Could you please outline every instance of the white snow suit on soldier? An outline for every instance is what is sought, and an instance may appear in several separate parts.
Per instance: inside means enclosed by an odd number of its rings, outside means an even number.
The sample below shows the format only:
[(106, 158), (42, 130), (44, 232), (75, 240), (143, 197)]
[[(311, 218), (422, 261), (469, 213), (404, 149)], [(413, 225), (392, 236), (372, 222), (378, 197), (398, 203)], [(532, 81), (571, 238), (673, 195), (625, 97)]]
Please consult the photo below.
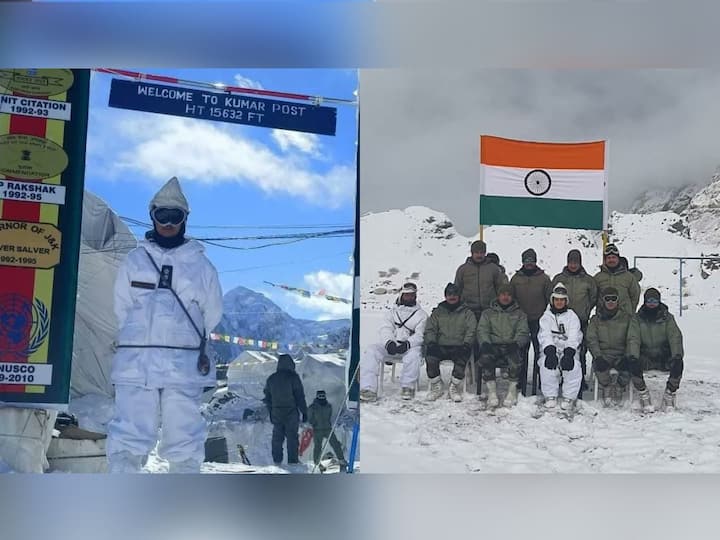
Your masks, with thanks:
[(411, 347), (404, 354), (396, 355), (402, 358), (402, 368), (399, 379), (402, 388), (413, 388), (418, 380), (422, 355), (421, 350), (424, 330), (428, 315), (419, 304), (412, 306), (400, 305), (396, 303), (393, 307), (385, 316), (383, 324), (380, 330), (380, 338), (379, 342), (369, 346), (363, 351), (360, 363), (360, 386), (361, 390), (377, 391), (378, 379), (382, 363), (387, 356), (386, 343), (390, 341), (400, 342), (407, 341)]
[[(541, 351), (539, 361), (541, 386), (542, 394), (547, 398), (558, 398), (560, 383), (562, 378), (562, 397), (573, 400), (577, 397), (582, 380), (582, 373), (579, 352), (583, 337), (579, 318), (571, 308), (559, 313), (554, 313), (549, 305), (540, 320), (538, 338)], [(547, 369), (546, 364), (546, 356), (545, 349), (550, 346), (554, 346), (556, 351), (557, 365), (554, 369)], [(572, 355), (572, 368), (568, 370), (563, 369), (562, 362), (564, 354), (567, 349)], [(566, 367), (569, 362), (566, 358)]]
[[(114, 309), (119, 325), (116, 353), (112, 361), (111, 380), (115, 387), (115, 414), (108, 426), (107, 452), (110, 472), (138, 472), (158, 441), (158, 429), (162, 426), (159, 455), (170, 462), (170, 472), (198, 472), (205, 456), (204, 448), (207, 432), (206, 423), (200, 412), (200, 403), (203, 387), (214, 386), (216, 377), (214, 365), (205, 376), (198, 371), (200, 337), (170, 289), (175, 291), (200, 331), (210, 332), (219, 322), (222, 315), (222, 294), (216, 270), (204, 254), (204, 247), (198, 241), (185, 239), (183, 243), (170, 249), (161, 247), (156, 241), (142, 241), (129, 254), (118, 270), (114, 292)], [(189, 210), (177, 180), (173, 178), (156, 195), (151, 205)], [(162, 279), (150, 256), (163, 273)]]

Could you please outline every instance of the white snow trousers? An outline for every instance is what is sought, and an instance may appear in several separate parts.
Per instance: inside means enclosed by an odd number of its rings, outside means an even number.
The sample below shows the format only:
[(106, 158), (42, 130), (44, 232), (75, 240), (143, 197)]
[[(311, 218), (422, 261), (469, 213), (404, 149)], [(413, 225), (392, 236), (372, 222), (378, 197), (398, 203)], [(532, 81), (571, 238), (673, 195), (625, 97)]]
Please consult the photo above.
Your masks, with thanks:
[[(363, 352), (360, 362), (360, 386), (361, 390), (368, 389), (377, 392), (378, 378), (385, 358), (389, 356), (384, 346), (380, 344), (374, 344), (367, 347)], [(400, 383), (402, 387), (414, 388), (419, 376), (421, 360), (422, 360), (421, 349), (418, 345), (418, 347), (411, 347), (406, 353), (402, 355), (402, 369), (399, 378)], [(394, 359), (401, 355), (394, 355)]]
[(200, 412), (202, 387), (152, 389), (128, 385), (115, 385), (115, 414), (108, 426), (107, 454), (109, 472), (139, 472), (158, 440), (158, 429), (162, 427), (158, 454), (170, 462), (170, 472), (199, 472), (205, 455), (204, 446), (207, 435), (207, 424)]
[(562, 355), (562, 351), (559, 351), (558, 365), (556, 369), (550, 370), (545, 367), (545, 355), (542, 351), (539, 358), (541, 389), (543, 396), (548, 397), (558, 397), (560, 384), (562, 377), (562, 397), (570, 399), (577, 399), (582, 380), (582, 371), (578, 353), (575, 354), (573, 370), (560, 372), (560, 362)]

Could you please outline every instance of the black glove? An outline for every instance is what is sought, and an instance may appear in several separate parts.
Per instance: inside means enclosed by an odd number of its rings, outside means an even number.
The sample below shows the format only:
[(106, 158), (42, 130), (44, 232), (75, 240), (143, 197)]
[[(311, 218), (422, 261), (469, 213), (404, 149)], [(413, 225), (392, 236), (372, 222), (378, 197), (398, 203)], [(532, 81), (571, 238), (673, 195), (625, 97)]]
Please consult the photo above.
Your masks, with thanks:
[(480, 347), (480, 350), (481, 354), (492, 354), (493, 350), (492, 346), (491, 344), (487, 342), (483, 342)]
[(396, 349), (396, 354), (403, 354), (409, 350), (410, 346), (409, 342), (407, 341), (399, 341), (401, 342), (397, 342)]
[(466, 343), (461, 346), (461, 352), (464, 357), (469, 357), (472, 352), (472, 344)]
[(397, 352), (397, 346), (395, 342), (393, 341), (389, 341), (385, 343), (385, 348), (389, 355), (395, 355)]
[(304, 423), (308, 422), (307, 421), (307, 413), (303, 413), (302, 416), (302, 420), (300, 420)]
[(564, 349), (562, 358), (561, 363), (561, 369), (564, 371), (571, 371), (574, 366), (574, 357), (576, 352), (574, 348), (569, 347)]
[(545, 356), (544, 367), (550, 370), (554, 370), (557, 369), (558, 363), (557, 351), (555, 346), (550, 345), (546, 347), (543, 351), (546, 357)]
[(609, 371), (610, 367), (609, 363), (601, 356), (593, 358), (593, 366), (595, 371), (600, 372)]

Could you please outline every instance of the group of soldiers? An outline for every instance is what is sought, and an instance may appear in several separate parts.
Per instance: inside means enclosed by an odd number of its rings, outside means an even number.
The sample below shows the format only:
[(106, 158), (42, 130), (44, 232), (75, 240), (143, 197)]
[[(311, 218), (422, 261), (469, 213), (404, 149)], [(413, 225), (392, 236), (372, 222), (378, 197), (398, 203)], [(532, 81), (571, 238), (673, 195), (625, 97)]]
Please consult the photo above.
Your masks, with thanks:
[[(429, 317), (417, 301), (417, 286), (413, 283), (404, 284), (392, 309), (388, 311), (380, 331), (380, 340), (364, 350), (361, 359), (360, 400), (369, 402), (377, 400), (377, 386), (383, 363), (402, 357), (401, 399), (413, 400), (423, 358), (429, 381), (428, 399), (436, 400), (445, 394), (440, 368), (441, 361), (450, 360), (454, 363), (447, 394), (455, 402), (463, 401), (464, 380), (468, 364), (475, 369), (478, 396), (487, 407), (516, 405), (519, 390), (526, 396), (529, 349), (533, 347), (533, 394), (538, 382), (543, 398), (541, 406), (548, 410), (572, 411), (586, 388), (586, 357), (589, 350), (603, 405), (620, 405), (631, 381), (637, 392), (643, 412), (655, 410), (642, 373), (650, 368), (670, 372), (662, 399), (662, 409), (673, 408), (683, 369), (683, 342), (681, 332), (656, 288), (647, 288), (640, 309), (635, 311), (641, 296), (641, 273), (630, 266), (613, 243), (603, 249), (603, 264), (593, 277), (584, 270), (580, 250), (568, 251), (566, 267), (552, 279), (537, 265), (537, 253), (531, 248), (522, 253), (522, 265), (509, 281), (496, 254), (488, 253), (485, 242), (479, 240), (472, 243), (470, 256), (457, 270), (454, 282), (448, 283), (444, 290), (445, 300), (435, 307)], [(499, 397), (495, 375), (498, 368), (509, 384), (505, 396)]]

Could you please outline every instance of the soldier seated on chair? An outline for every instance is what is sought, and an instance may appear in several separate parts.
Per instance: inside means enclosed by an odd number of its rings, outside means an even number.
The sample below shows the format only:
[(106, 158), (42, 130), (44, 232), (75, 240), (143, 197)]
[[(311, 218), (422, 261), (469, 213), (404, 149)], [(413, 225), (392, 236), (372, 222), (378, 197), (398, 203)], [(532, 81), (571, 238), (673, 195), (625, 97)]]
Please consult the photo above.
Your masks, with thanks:
[(370, 345), (363, 351), (360, 361), (360, 400), (368, 402), (377, 400), (377, 386), (384, 359), (388, 356), (402, 359), (403, 366), (400, 376), (403, 399), (412, 399), (419, 376), (424, 328), (427, 320), (427, 315), (417, 302), (417, 286), (413, 283), (406, 283), (402, 288), (391, 310), (387, 312), (380, 330), (380, 342)]
[(491, 303), (491, 307), (483, 312), (477, 327), (477, 340), (480, 345), (480, 365), (482, 369), (482, 377), (486, 382), (487, 392), (481, 395), (481, 399), (486, 400), (489, 407), (497, 407), (499, 403), (496, 384), (496, 368), (506, 361), (508, 370), (509, 389), (504, 401), (506, 405), (511, 406), (517, 402), (517, 384), (519, 375), (522, 369), (521, 351), (529, 342), (530, 337), (527, 317), (514, 300), (512, 294), (512, 287), (508, 284), (503, 284), (498, 287), (497, 299)]
[(476, 319), (474, 313), (460, 299), (460, 290), (454, 283), (448, 283), (444, 289), (445, 300), (433, 309), (425, 328), (424, 337), (424, 347), (427, 373), (430, 384), (429, 399), (435, 400), (443, 395), (443, 384), (440, 371), (440, 361), (447, 359), (452, 360), (454, 364), (449, 388), (449, 398), (456, 402), (462, 401), (463, 393), (463, 382), (465, 375), (466, 366), (471, 354), (476, 327)]
[[(593, 358), (593, 368), (599, 384), (601, 396), (604, 405), (620, 404), (630, 379), (639, 394), (641, 404), (646, 411), (651, 410), (650, 396), (644, 380), (642, 366), (639, 359), (640, 343), (640, 332), (637, 317), (620, 309), (618, 291), (613, 287), (606, 287), (600, 291), (600, 305), (588, 324), (587, 339), (588, 348)], [(618, 373), (617, 379), (613, 382), (610, 375), (610, 368), (615, 368)]]
[(663, 408), (675, 407), (675, 394), (679, 386), (684, 366), (683, 336), (672, 314), (670, 314), (666, 305), (661, 302), (660, 292), (654, 288), (649, 288), (644, 295), (644, 303), (638, 311), (638, 318), (640, 334), (640, 360), (644, 370), (659, 370), (669, 372), (669, 376), (663, 398)]

